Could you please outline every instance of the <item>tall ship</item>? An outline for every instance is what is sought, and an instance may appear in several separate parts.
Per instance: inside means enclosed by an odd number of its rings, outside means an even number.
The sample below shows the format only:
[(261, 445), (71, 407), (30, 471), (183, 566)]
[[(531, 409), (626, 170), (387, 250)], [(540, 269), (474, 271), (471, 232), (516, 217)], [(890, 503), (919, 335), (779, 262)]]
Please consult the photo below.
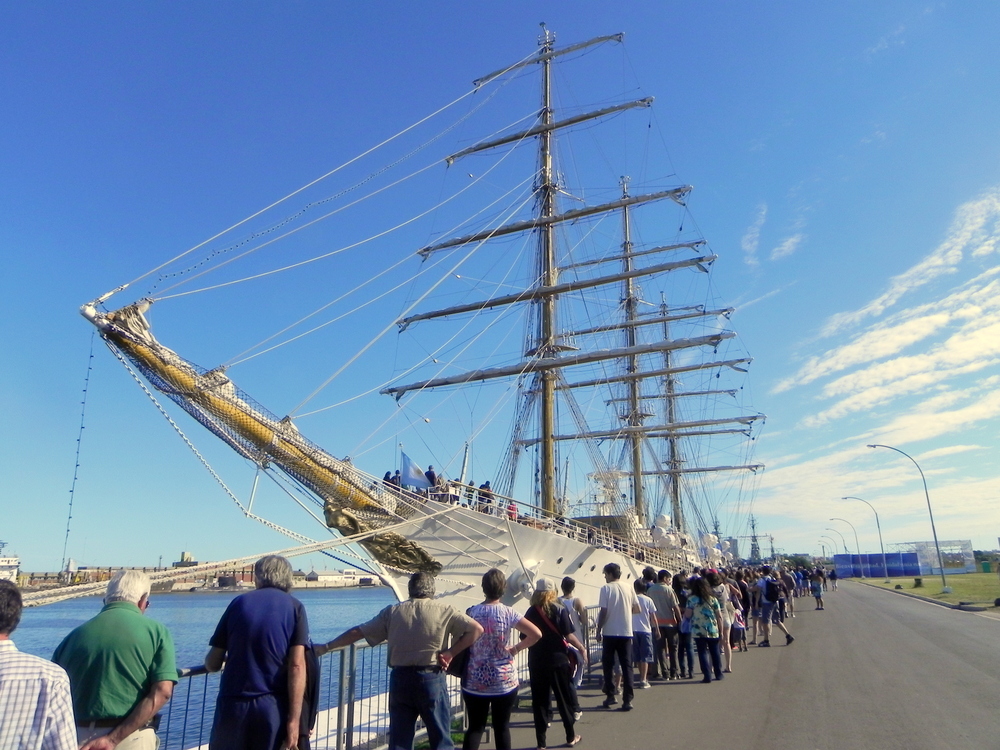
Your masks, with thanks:
[[(764, 420), (747, 405), (743, 382), (750, 360), (728, 325), (733, 309), (715, 302), (709, 281), (716, 256), (693, 230), (686, 203), (692, 188), (672, 180), (672, 172), (649, 155), (653, 97), (600, 93), (567, 105), (565, 70), (580, 65), (584, 83), (597, 80), (592, 53), (624, 43), (620, 33), (562, 47), (544, 26), (536, 49), (511, 65), (476, 80), (457, 114), (430, 136), (335, 192), (292, 194), (298, 208), (221, 238), (154, 270), (149, 293), (121, 307), (109, 303), (138, 285), (124, 285), (81, 307), (85, 316), (186, 442), (194, 444), (157, 398), (164, 394), (299, 504), (323, 530), (309, 535), (256, 514), (251, 497), (241, 499), (197, 453), (244, 514), (307, 546), (332, 536), (331, 553), (377, 575), (405, 599), (407, 577), (418, 569), (436, 575), (438, 595), (464, 607), (481, 600), (480, 576), (493, 566), (507, 573), (510, 599), (529, 595), (537, 577), (574, 577), (585, 600), (595, 601), (606, 563), (619, 563), (627, 581), (649, 566), (675, 572), (732, 558), (725, 540), (744, 531), (759, 465), (752, 458), (755, 431)], [(267, 251), (276, 240), (290, 238), (347, 208), (429, 173), (432, 163), (443, 172), (435, 194), (417, 189), (405, 215), (384, 231), (372, 228), (361, 242), (335, 239), (337, 250), (253, 270), (195, 291), (224, 289), (347, 252), (358, 252), (340, 277), (335, 271), (323, 283), (338, 299), (375, 287), (370, 301), (356, 303), (373, 335), (336, 364), (335, 376), (360, 361), (370, 383), (363, 394), (408, 415), (452, 413), (435, 437), (447, 462), (430, 488), (408, 458), (401, 483), (364, 462), (364, 454), (339, 459), (304, 435), (302, 407), (281, 417), (253, 399), (230, 379), (231, 363), (202, 368), (159, 342), (151, 330), (151, 305), (183, 295), (164, 293)], [(308, 320), (314, 313), (270, 336), (256, 350), (272, 357), (277, 344), (327, 327)], [(458, 145), (399, 179), (387, 171), (450, 140)], [(489, 486), (474, 481), (468, 466), (469, 450), (495, 453)], [(410, 247), (398, 263), (381, 242), (387, 236)], [(347, 281), (360, 266), (371, 270), (376, 283)], [(467, 135), (472, 122), (487, 121), (483, 138)], [(372, 425), (350, 421), (337, 427), (367, 432)], [(629, 140), (625, 129), (636, 123), (644, 139)], [(500, 112), (489, 121), (483, 113), (492, 105)], [(385, 407), (371, 406), (373, 425)]]

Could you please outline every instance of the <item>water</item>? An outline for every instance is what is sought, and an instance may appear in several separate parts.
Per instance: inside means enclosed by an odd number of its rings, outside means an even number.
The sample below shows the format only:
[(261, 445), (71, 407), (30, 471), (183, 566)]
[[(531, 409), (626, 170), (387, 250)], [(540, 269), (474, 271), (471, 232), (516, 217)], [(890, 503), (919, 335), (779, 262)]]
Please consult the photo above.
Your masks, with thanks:
[[(202, 664), (209, 647), (209, 640), (220, 618), (231, 600), (239, 594), (233, 592), (187, 593), (152, 594), (147, 615), (167, 626), (174, 640), (178, 667), (189, 667)], [(384, 607), (397, 601), (391, 591), (385, 587), (368, 588), (316, 589), (295, 590), (292, 594), (305, 605), (313, 642), (325, 642), (353, 626), (368, 620)], [(96, 615), (103, 605), (99, 597), (86, 597), (25, 610), (20, 624), (12, 636), (19, 650), (48, 659), (65, 636), (74, 628)]]
[[(200, 666), (209, 648), (209, 640), (220, 618), (237, 592), (153, 594), (146, 615), (167, 625), (174, 639), (178, 667)], [(385, 606), (397, 600), (387, 587), (372, 588), (306, 589), (293, 591), (293, 595), (305, 604), (313, 642), (325, 642), (346, 630), (369, 619)], [(198, 747), (207, 742), (212, 721), (219, 679), (218, 674), (181, 680), (175, 689), (173, 698), (164, 710), (164, 721), (160, 731), (164, 750)], [(99, 597), (88, 597), (25, 610), (13, 638), (19, 650), (49, 659), (56, 647), (71, 630), (96, 615), (103, 605)], [(358, 664), (359, 676), (358, 699), (383, 693), (387, 690), (384, 648), (366, 649)], [(335, 707), (339, 684), (337, 662), (333, 655), (323, 659), (320, 709)]]

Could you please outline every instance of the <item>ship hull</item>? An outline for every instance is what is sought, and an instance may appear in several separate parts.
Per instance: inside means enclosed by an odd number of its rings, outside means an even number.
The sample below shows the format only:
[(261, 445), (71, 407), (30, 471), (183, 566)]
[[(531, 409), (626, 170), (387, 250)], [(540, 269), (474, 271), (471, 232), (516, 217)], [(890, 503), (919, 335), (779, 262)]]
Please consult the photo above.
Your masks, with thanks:
[[(424, 512), (415, 517), (402, 533), (417, 544), (443, 566), (436, 578), (436, 597), (463, 609), (483, 601), (481, 582), (483, 574), (491, 568), (498, 568), (507, 576), (508, 586), (503, 601), (513, 606), (526, 606), (538, 577), (545, 577), (559, 583), (566, 575), (576, 580), (576, 594), (588, 605), (598, 604), (599, 588), (606, 583), (602, 569), (609, 563), (617, 563), (622, 569), (622, 581), (629, 584), (641, 575), (642, 568), (650, 564), (658, 568), (665, 564), (672, 574), (687, 566), (681, 554), (660, 551), (663, 556), (645, 561), (616, 550), (588, 543), (585, 530), (574, 526), (548, 527), (533, 519), (514, 521), (456, 505), (442, 515), (440, 504), (428, 503)], [(382, 579), (393, 588), (398, 598), (405, 601), (410, 573), (383, 568)], [(655, 551), (648, 547), (642, 553), (651, 557)]]

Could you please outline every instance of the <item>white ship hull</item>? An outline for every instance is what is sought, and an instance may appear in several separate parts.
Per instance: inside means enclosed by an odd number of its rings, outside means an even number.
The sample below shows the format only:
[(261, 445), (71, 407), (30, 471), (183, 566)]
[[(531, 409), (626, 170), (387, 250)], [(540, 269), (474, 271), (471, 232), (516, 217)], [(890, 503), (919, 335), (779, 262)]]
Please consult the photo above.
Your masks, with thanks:
[(8, 580), (17, 583), (18, 577), (20, 560), (16, 557), (9, 557), (0, 557), (0, 580)]
[[(498, 568), (507, 576), (508, 586), (504, 601), (512, 605), (524, 605), (532, 593), (537, 577), (551, 578), (558, 585), (565, 576), (572, 576), (577, 582), (576, 593), (587, 605), (597, 604), (600, 587), (606, 584), (602, 570), (607, 563), (616, 563), (622, 567), (622, 581), (629, 583), (639, 577), (644, 566), (667, 567), (673, 574), (683, 567), (692, 567), (679, 552), (668, 553), (650, 548), (643, 549), (644, 563), (620, 552), (587, 543), (584, 530), (576, 526), (558, 531), (535, 527), (529, 522), (510, 521), (461, 506), (452, 506), (445, 514), (434, 514), (447, 506), (429, 503), (424, 518), (414, 520), (405, 530), (405, 537), (419, 545), (444, 567), (436, 578), (436, 596), (463, 610), (482, 601), (481, 577), (490, 568)], [(411, 574), (385, 569), (384, 579), (402, 601), (407, 599), (407, 582)]]

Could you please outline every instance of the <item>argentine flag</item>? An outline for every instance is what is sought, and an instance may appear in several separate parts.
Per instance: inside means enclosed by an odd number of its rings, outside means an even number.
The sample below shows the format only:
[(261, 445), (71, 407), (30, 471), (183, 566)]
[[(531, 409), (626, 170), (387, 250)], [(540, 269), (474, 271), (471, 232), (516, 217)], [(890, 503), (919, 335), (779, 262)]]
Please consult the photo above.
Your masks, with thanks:
[(412, 486), (421, 489), (426, 489), (430, 487), (430, 484), (421, 468), (404, 453), (401, 454), (402, 461), (401, 472), (401, 484), (404, 486)]

